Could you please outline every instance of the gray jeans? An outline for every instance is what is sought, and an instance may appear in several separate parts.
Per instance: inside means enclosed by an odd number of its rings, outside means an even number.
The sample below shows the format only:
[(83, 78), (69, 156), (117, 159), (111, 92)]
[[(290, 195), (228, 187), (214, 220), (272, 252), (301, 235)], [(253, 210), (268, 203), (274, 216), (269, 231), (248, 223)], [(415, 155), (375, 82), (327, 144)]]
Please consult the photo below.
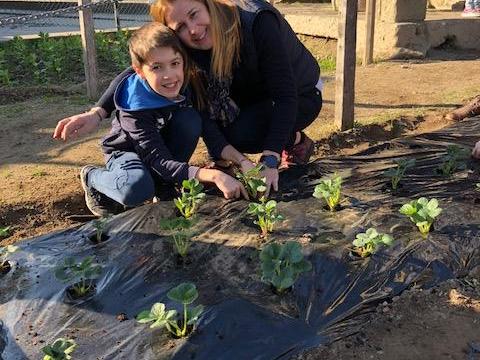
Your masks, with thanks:
[(474, 9), (480, 9), (480, 0), (466, 0), (465, 4), (465, 8)]

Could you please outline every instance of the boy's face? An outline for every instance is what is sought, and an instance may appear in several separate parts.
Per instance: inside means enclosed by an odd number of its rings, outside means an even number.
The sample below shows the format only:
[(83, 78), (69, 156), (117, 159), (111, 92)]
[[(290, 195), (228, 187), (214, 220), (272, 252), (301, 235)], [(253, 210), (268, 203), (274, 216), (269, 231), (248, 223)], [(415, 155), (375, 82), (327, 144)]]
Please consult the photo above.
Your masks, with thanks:
[(148, 55), (146, 63), (139, 67), (133, 66), (136, 72), (142, 79), (146, 80), (152, 89), (159, 94), (169, 99), (173, 99), (177, 97), (184, 82), (184, 74), (183, 70), (184, 64), (181, 54), (176, 52), (171, 47), (161, 47), (151, 50)]

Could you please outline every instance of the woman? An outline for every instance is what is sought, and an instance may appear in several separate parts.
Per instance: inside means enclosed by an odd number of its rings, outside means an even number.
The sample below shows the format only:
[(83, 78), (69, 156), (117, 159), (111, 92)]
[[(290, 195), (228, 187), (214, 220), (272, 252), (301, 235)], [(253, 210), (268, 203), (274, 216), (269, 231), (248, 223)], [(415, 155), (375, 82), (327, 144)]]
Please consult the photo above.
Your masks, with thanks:
[[(202, 135), (211, 155), (215, 158), (231, 161), (245, 171), (255, 166), (242, 153), (262, 153), (261, 162), (267, 165), (264, 174), (267, 180), (267, 189), (278, 190), (278, 167), (294, 163), (306, 163), (313, 152), (313, 142), (301, 132), (317, 117), (322, 105), (320, 72), (316, 60), (297, 38), (294, 32), (278, 11), (262, 0), (241, 0), (236, 4), (229, 0), (158, 0), (151, 6), (151, 14), (154, 20), (164, 23), (174, 31), (187, 48), (192, 59), (204, 74), (206, 81), (206, 97), (209, 106), (204, 118)], [(113, 109), (113, 91), (123, 77), (121, 73), (114, 81), (95, 107), (88, 113), (61, 120), (55, 130), (54, 137), (65, 139), (92, 131)]]

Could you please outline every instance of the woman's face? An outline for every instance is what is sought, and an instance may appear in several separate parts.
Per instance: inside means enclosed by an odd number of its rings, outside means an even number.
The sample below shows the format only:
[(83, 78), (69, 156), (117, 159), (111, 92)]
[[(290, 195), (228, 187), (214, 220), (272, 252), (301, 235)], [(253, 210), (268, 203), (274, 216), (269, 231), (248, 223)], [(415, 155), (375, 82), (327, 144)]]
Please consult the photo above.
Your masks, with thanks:
[(195, 0), (174, 0), (168, 5), (165, 13), (166, 25), (175, 32), (186, 46), (194, 49), (207, 50), (211, 49), (213, 45), (210, 23), (210, 15), (206, 6), (203, 2)]

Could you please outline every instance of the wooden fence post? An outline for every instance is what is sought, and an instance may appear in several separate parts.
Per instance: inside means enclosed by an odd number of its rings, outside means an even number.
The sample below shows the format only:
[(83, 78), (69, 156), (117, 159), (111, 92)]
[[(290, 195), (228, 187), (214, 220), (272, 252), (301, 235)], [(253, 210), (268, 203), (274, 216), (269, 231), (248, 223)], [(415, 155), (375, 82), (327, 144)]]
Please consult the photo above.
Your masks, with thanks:
[[(97, 60), (96, 56), (94, 23), (92, 9), (90, 8), (85, 8), (79, 11), (80, 28), (83, 51), (83, 58), (87, 89), (87, 96), (94, 101), (98, 96), (98, 87), (97, 80), (98, 76), (97, 65)], [(87, 5), (91, 3), (91, 0), (78, 0), (78, 5)]]
[(335, 112), (335, 125), (342, 131), (353, 128), (354, 121), (355, 76), (356, 56), (356, 37), (358, 0), (342, 0), (339, 5), (339, 21), (336, 68)]
[(365, 31), (366, 35), (365, 42), (365, 46), (362, 65), (365, 66), (373, 62), (374, 42), (374, 37), (376, 5), (376, 0), (367, 0), (366, 15), (366, 27)]

